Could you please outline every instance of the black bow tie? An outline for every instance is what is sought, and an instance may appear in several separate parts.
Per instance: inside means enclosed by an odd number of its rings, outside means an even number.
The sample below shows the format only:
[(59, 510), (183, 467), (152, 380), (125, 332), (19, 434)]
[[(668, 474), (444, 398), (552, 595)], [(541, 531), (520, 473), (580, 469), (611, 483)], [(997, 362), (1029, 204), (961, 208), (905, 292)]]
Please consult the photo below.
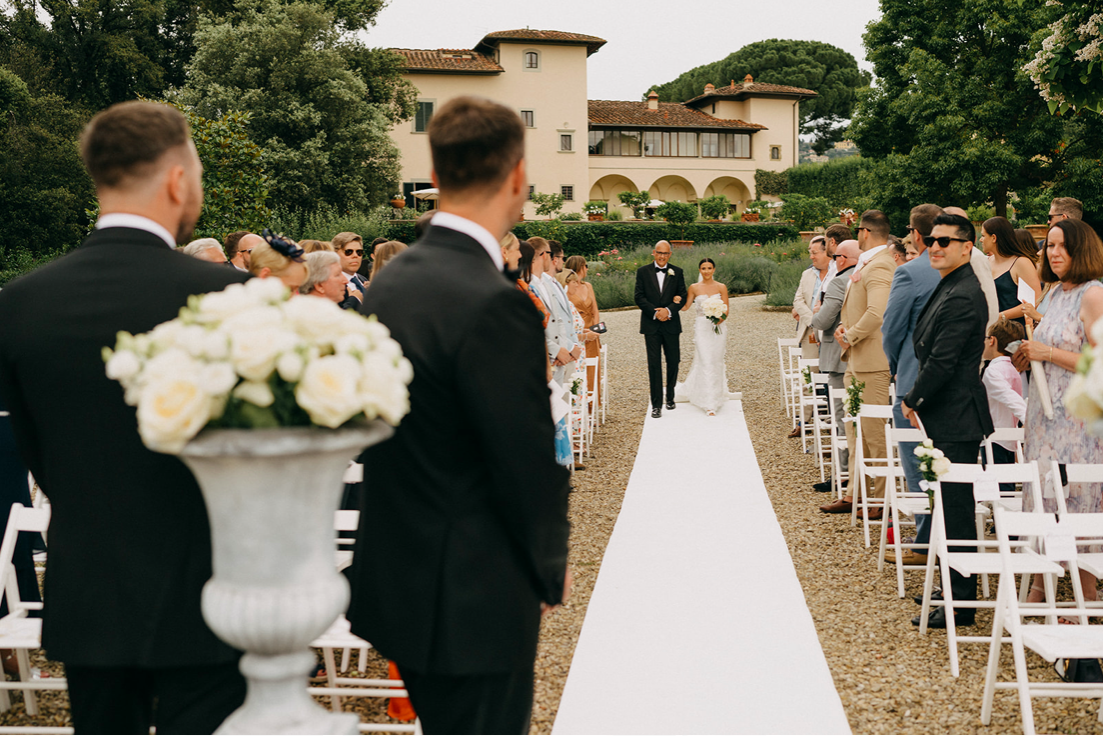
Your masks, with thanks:
[(665, 273), (667, 269), (659, 267), (656, 267), (656, 273)]

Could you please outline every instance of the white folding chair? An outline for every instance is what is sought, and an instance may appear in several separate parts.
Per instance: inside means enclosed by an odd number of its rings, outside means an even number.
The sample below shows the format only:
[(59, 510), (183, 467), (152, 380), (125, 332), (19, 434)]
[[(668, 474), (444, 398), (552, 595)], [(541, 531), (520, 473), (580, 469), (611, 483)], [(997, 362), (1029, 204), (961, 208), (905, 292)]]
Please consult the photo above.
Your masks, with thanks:
[(600, 372), (601, 376), (600, 383), (600, 391), (599, 395), (600, 399), (601, 415), (601, 424), (605, 424), (608, 400), (608, 344), (602, 344), (600, 351)]
[[(18, 534), (22, 532), (36, 532), (44, 534), (49, 524), (51, 510), (30, 508), (17, 503), (12, 505), (0, 550), (0, 590), (8, 606), (8, 614), (0, 619), (0, 649), (15, 649), (20, 679), (10, 682), (0, 679), (0, 704), (5, 710), (9, 704), (7, 692), (12, 689), (22, 691), (27, 715), (32, 716), (39, 715), (35, 690), (67, 690), (67, 681), (63, 678), (41, 678), (33, 676), (30, 666), (29, 651), (41, 648), (42, 618), (28, 618), (28, 611), (42, 609), (42, 603), (25, 602), (20, 598), (13, 560)], [(73, 729), (51, 728), (44, 729), (21, 726), (0, 728), (0, 733), (73, 733)]]
[[(919, 633), (925, 636), (931, 603), (935, 563), (939, 566), (942, 583), (942, 604), (945, 608), (947, 637), (951, 671), (954, 677), (959, 676), (958, 642), (990, 642), (991, 636), (957, 636), (954, 609), (969, 608), (995, 608), (995, 602), (981, 599), (970, 601), (954, 601), (950, 573), (951, 568), (963, 575), (1000, 575), (1004, 570), (1000, 556), (979, 551), (985, 547), (992, 549), (997, 543), (980, 537), (973, 540), (948, 539), (940, 492), (937, 487), (934, 496), (931, 537), (925, 576)], [(1021, 464), (990, 465), (986, 470), (977, 464), (951, 464), (949, 471), (939, 479), (939, 483), (960, 483), (974, 486), (974, 497), (982, 494), (999, 501), (999, 483), (1022, 483), (1024, 493), (1030, 492), (1037, 505), (1041, 508), (1041, 484), (1036, 462)], [(1063, 569), (1048, 562), (1034, 551), (1035, 540), (1022, 537), (1011, 544), (1019, 553), (1013, 557), (1011, 570), (1022, 575), (1046, 574), (1047, 599), (1053, 600), (1052, 575), (1063, 575)], [(949, 552), (949, 546), (975, 548), (974, 552)], [(1005, 579), (1000, 581), (1014, 587), (1014, 578)], [(996, 508), (1005, 510), (1001, 503), (995, 503)], [(983, 481), (987, 488), (977, 488)]]
[[(598, 402), (598, 387), (600, 383), (599, 364), (599, 358), (586, 358), (582, 360), (582, 372), (587, 375), (587, 381), (584, 387), (583, 395), (587, 413), (587, 424), (586, 428), (588, 447), (592, 449), (599, 411)], [(591, 367), (594, 372), (594, 377), (592, 382), (588, 379)]]
[(986, 462), (990, 464), (995, 464), (993, 444), (998, 443), (1014, 443), (1015, 449), (1016, 462), (1024, 462), (1023, 448), (1025, 441), (1025, 430), (1021, 428), (998, 428), (982, 442), (982, 449)]
[[(844, 481), (849, 483), (849, 471), (848, 466), (840, 461), (840, 452), (846, 450), (848, 446), (845, 430), (845, 423), (852, 420), (847, 409), (847, 390), (843, 388), (830, 388), (828, 392), (832, 415), (832, 420), (830, 424), (830, 452), (832, 471), (832, 482), (837, 500), (841, 500), (844, 496), (843, 487)], [(842, 402), (843, 410), (843, 418), (841, 422), (835, 422), (834, 417), (834, 406), (836, 401)]]
[[(581, 464), (584, 455), (587, 454), (588, 416), (586, 396), (587, 392), (587, 378), (586, 373), (584, 369), (580, 371), (576, 370), (572, 376), (568, 377), (568, 385), (566, 386), (570, 408), (568, 419), (573, 452), (577, 455), (576, 463)], [(578, 380), (581, 387), (577, 394), (572, 391), (571, 387)]]
[(888, 524), (882, 524), (878, 562), (878, 571), (883, 569), (887, 548), (890, 543), (895, 554), (898, 597), (905, 598), (904, 570), (926, 570), (926, 565), (904, 565), (903, 560), (903, 549), (927, 549), (929, 545), (902, 541), (902, 527), (903, 523), (916, 524), (916, 514), (929, 513), (929, 498), (925, 492), (914, 493), (908, 488), (903, 472), (903, 458), (898, 444), (902, 442), (922, 442), (927, 438), (922, 430), (910, 428), (895, 428), (889, 422), (885, 426), (886, 447), (892, 461), (888, 465), (885, 488), (885, 509), (883, 517), (891, 520), (893, 532), (893, 542), (888, 542)]
[(792, 367), (788, 355), (787, 349), (793, 347), (799, 346), (800, 342), (798, 338), (777, 338), (778, 347), (780, 386), (779, 398), (784, 408), (785, 406), (788, 417), (790, 408), (788, 401), (788, 382), (787, 377)]
[[(888, 465), (893, 462), (892, 453), (886, 448), (887, 457), (866, 457), (863, 448), (863, 419), (873, 419), (892, 420), (892, 405), (862, 404), (854, 421), (855, 431), (855, 447), (856, 459), (854, 464), (857, 477), (857, 493), (853, 493), (851, 526), (856, 525), (859, 509), (862, 513), (864, 542), (867, 548), (871, 546), (870, 524), (884, 525), (884, 512), (880, 520), (869, 520), (870, 510), (875, 508), (884, 510), (884, 498), (870, 498), (867, 477), (878, 478), (887, 478), (889, 471)], [(852, 488), (856, 484), (852, 480), (850, 484)]]
[(818, 373), (812, 373), (812, 394), (814, 398), (812, 422), (812, 432), (814, 448), (820, 475), (820, 482), (826, 481), (826, 466), (832, 455), (832, 450), (830, 442), (831, 432), (830, 424), (834, 421), (833, 407), (829, 397), (830, 393), (829, 378), (826, 374)]
[[(1057, 521), (1053, 514), (1012, 512), (997, 505), (994, 510), (1001, 574), (982, 699), (981, 721), (985, 726), (991, 723), (995, 690), (1017, 689), (1024, 734), (1035, 734), (1032, 701), (1036, 697), (1066, 697), (1103, 698), (1103, 683), (1030, 682), (1024, 650), (1030, 649), (1048, 661), (1103, 657), (1103, 627), (1086, 625), (1090, 616), (1099, 617), (1099, 609), (1086, 606), (1080, 584), (1076, 544), (1065, 545), (1067, 554), (1056, 554), (1058, 537), (1073, 538), (1078, 542), (1103, 540), (1103, 514), (1064, 514)], [(1076, 608), (1058, 608), (1049, 597), (1049, 605), (1024, 611), (1014, 592), (1014, 575), (1017, 571), (1016, 561), (1023, 554), (1014, 554), (1013, 536), (1046, 539), (1046, 556), (1064, 560), (1068, 564), (1076, 602)], [(1014, 681), (998, 682), (1000, 652), (1004, 642), (1012, 645)], [(1023, 617), (1039, 615), (1052, 619), (1058, 616), (1079, 617), (1081, 625), (1063, 625), (1055, 623), (1024, 625)], [(1039, 557), (1056, 574), (1063, 568), (1055, 561)], [(1098, 716), (1103, 723), (1103, 709)]]
[(798, 413), (799, 396), (802, 389), (804, 379), (799, 366), (799, 362), (802, 358), (802, 350), (799, 346), (787, 348), (789, 360), (789, 367), (786, 373), (787, 412), (791, 418), (791, 426), (795, 427), (800, 420)]
[[(819, 406), (826, 406), (826, 398), (818, 397), (815, 392), (815, 383), (812, 378), (818, 374), (819, 359), (808, 359), (800, 358), (797, 363), (800, 374), (799, 390), (797, 401), (799, 407), (798, 418), (801, 428), (802, 452), (808, 453), (808, 440), (812, 437), (814, 429), (814, 416)], [(808, 382), (806, 383), (805, 374), (806, 370), (808, 374)]]
[[(1099, 464), (1063, 464), (1068, 483), (1103, 483), (1103, 465)], [(1046, 477), (1046, 485), (1054, 490), (1057, 504), (1057, 512), (1062, 518), (1068, 514), (1065, 489), (1061, 481), (1061, 464), (1054, 460)], [(1103, 553), (1082, 553), (1078, 555), (1079, 568), (1098, 578), (1103, 577)]]

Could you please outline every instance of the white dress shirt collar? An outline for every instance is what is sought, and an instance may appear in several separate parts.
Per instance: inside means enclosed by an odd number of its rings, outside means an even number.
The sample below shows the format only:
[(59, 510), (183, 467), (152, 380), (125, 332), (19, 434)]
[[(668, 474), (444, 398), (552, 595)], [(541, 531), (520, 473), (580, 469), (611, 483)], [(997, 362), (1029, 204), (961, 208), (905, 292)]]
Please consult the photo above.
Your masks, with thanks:
[(122, 227), (142, 230), (158, 236), (171, 248), (175, 250), (176, 244), (175, 239), (169, 231), (161, 225), (146, 217), (127, 213), (110, 213), (99, 216), (96, 225), (96, 230), (117, 227)]
[(504, 260), (502, 256), (500, 243), (486, 229), (474, 222), (449, 212), (440, 211), (434, 215), (431, 222), (432, 227), (444, 227), (467, 235), (475, 240), (484, 248), (495, 264), (498, 270), (502, 270), (504, 266)]
[(867, 263), (880, 252), (889, 246), (885, 244), (880, 246), (875, 247), (863, 252), (859, 257), (858, 262), (858, 266), (861, 267)]

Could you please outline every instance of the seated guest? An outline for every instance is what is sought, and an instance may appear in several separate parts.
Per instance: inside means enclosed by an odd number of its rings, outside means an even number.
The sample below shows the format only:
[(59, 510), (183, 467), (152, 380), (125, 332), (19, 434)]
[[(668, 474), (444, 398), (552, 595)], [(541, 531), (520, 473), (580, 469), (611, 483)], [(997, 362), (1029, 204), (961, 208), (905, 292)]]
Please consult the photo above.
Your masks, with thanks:
[(569, 375), (573, 372), (575, 363), (582, 353), (582, 348), (573, 324), (569, 300), (564, 290), (555, 277), (556, 271), (549, 242), (541, 237), (533, 237), (528, 240), (534, 251), (534, 259), (532, 263), (532, 286), (550, 313), (550, 317), (545, 333), (549, 359), (553, 368), (554, 380), (561, 385), (565, 385)]
[(317, 296), (329, 299), (339, 305), (346, 297), (347, 283), (342, 274), (338, 256), (333, 251), (319, 251), (306, 254), (304, 258), (307, 271), (305, 279), (299, 289), (300, 294)]
[[(601, 349), (600, 336), (588, 328), (598, 325), (601, 320), (593, 285), (585, 281), (588, 271), (586, 259), (582, 256), (575, 255), (566, 259), (566, 270), (571, 271), (577, 276), (573, 279), (567, 278), (567, 295), (571, 302), (577, 309), (583, 320), (583, 331), (579, 333), (585, 343), (586, 358), (599, 358)], [(597, 365), (587, 368), (589, 385), (593, 387), (595, 402), (598, 395), (597, 379), (600, 374)]]
[(550, 312), (534, 289), (531, 285), (533, 275), (532, 268), (535, 252), (532, 246), (526, 241), (519, 241), (519, 253), (518, 268), (520, 272), (520, 277), (517, 281), (518, 289), (528, 296), (542, 317), (542, 327), (546, 329), (550, 318)]
[(340, 257), (342, 270), (347, 281), (350, 285), (350, 294), (362, 302), (363, 292), (366, 285), (366, 279), (357, 273), (362, 263), (364, 254), (364, 248), (362, 238), (358, 234), (350, 232), (342, 232), (334, 236), (331, 241), (334, 249)]
[(1023, 308), (1018, 297), (1019, 282), (1024, 279), (1033, 291), (1037, 300), (1041, 290), (1041, 285), (1037, 272), (1038, 251), (1033, 244), (1027, 245), (1017, 238), (1009, 221), (1002, 217), (992, 217), (981, 225), (981, 239), (985, 253), (989, 256), (1001, 315), (1025, 325)]
[(297, 291), (306, 277), (306, 267), (303, 261), (303, 251), (293, 242), (285, 239), (273, 238), (273, 244), (263, 241), (254, 247), (250, 260), (250, 273), (260, 278), (276, 277), (285, 284), (293, 293)]
[(501, 238), (500, 243), (502, 255), (505, 264), (504, 272), (508, 278), (515, 279), (520, 277), (520, 271), (519, 264), (521, 257), (520, 242), (513, 232), (508, 232)]
[[(928, 437), (950, 462), (976, 464), (982, 439), (992, 433), (992, 422), (978, 369), (983, 351), (987, 316), (986, 298), (970, 263), (975, 233), (970, 221), (962, 216), (942, 214), (934, 218), (929, 244), (930, 265), (939, 272), (940, 280), (920, 314), (913, 333), (913, 343), (918, 361), (918, 372), (912, 388), (902, 399), (901, 408), (904, 416), (917, 428), (921, 419)], [(939, 493), (947, 540), (976, 540), (975, 507), (972, 484), (942, 482)], [(951, 568), (949, 581), (942, 581), (944, 591), (948, 583), (955, 601), (972, 602), (976, 597), (976, 576), (964, 576)], [(927, 623), (931, 628), (947, 628), (945, 609), (940, 606), (930, 612)], [(974, 625), (975, 609), (963, 608), (955, 611), (955, 625)], [(950, 552), (967, 552), (976, 550), (956, 545), (949, 547)], [(921, 625), (920, 617), (914, 617), (913, 625)]]
[(386, 265), (390, 261), (409, 247), (405, 244), (397, 241), (386, 241), (375, 248), (371, 275), (373, 280)]
[(184, 254), (198, 259), (208, 261), (214, 263), (226, 263), (227, 259), (222, 250), (221, 244), (215, 238), (202, 238), (190, 242), (181, 249)]
[[(995, 429), (1006, 428), (1016, 428), (1026, 419), (1026, 403), (1022, 396), (1022, 378), (1006, 353), (1007, 344), (1022, 340), (1026, 334), (1022, 325), (1002, 315), (988, 331), (982, 358), (989, 363), (982, 376), (982, 381), (987, 393), (989, 410)], [(993, 444), (993, 458), (996, 463), (1007, 464), (1016, 462), (1015, 444), (1001, 441)]]

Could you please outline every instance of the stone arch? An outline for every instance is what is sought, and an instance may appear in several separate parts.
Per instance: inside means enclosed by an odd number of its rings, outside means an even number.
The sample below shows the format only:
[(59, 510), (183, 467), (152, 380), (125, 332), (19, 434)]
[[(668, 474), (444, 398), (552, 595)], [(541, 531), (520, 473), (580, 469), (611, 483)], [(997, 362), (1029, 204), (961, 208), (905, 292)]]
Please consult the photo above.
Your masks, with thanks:
[(736, 206), (738, 212), (742, 212), (747, 204), (754, 199), (747, 185), (738, 178), (730, 176), (722, 176), (712, 181), (706, 188), (703, 196), (706, 197), (723, 194)]
[(695, 189), (691, 183), (683, 177), (678, 175), (667, 175), (658, 179), (647, 189), (653, 199), (665, 201), (695, 202), (698, 197)]
[(628, 191), (635, 192), (640, 190), (633, 181), (621, 174), (611, 174), (602, 177), (592, 184), (589, 196), (590, 200), (606, 201), (612, 206), (619, 206), (618, 196), (621, 192)]

